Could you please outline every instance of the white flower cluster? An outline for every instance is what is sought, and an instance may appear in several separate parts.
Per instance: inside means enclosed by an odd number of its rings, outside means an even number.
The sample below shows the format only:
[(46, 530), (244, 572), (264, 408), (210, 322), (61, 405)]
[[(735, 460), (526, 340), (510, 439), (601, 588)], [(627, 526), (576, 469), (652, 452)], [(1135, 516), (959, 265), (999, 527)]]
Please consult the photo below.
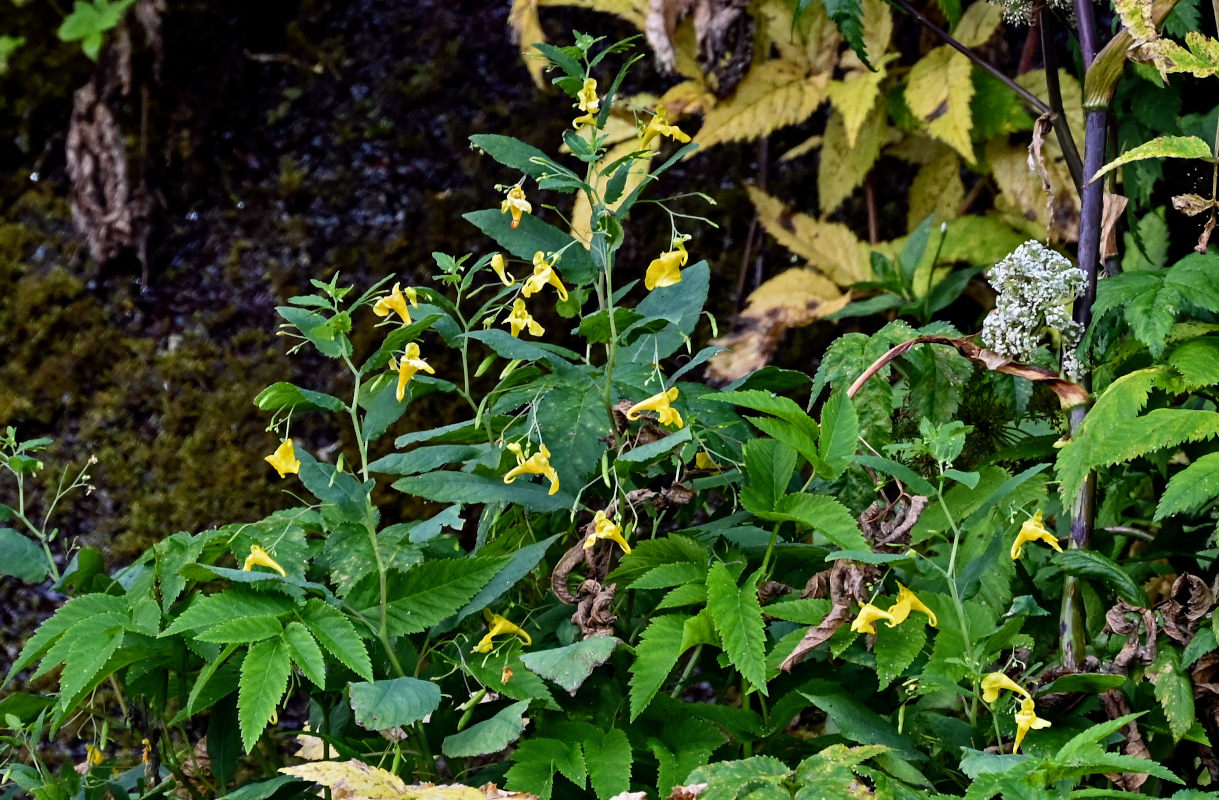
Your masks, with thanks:
[(986, 276), (998, 294), (995, 308), (983, 322), (982, 343), (999, 354), (1017, 361), (1030, 362), (1046, 333), (1057, 340), (1060, 348), (1063, 372), (1073, 379), (1078, 378), (1080, 368), (1076, 351), (1084, 329), (1070, 317), (1073, 300), (1081, 295), (1084, 289), (1082, 273), (1060, 254), (1030, 239), (986, 272)]
[[(992, 4), (999, 5), (1003, 10), (1004, 20), (1009, 23), (1028, 25), (1032, 23), (1034, 4), (1032, 0), (991, 0)], [(1067, 15), (1073, 19), (1074, 15), (1074, 8), (1072, 0), (1048, 0), (1047, 5), (1051, 8)]]

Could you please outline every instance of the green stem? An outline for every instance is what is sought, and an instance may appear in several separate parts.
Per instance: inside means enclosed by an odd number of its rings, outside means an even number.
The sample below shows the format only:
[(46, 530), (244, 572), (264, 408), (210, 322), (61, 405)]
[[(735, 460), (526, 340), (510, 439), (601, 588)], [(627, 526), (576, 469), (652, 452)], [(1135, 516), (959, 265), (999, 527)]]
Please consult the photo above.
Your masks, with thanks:
[[(942, 483), (937, 486), (937, 497), (953, 532), (953, 537), (947, 573), (947, 580), (956, 613), (961, 629), (965, 657), (969, 666), (971, 675), (976, 675), (978, 665), (972, 664), (973, 650), (967, 618), (964, 611), (957, 584), (956, 564), (962, 533), (944, 499)], [(977, 704), (976, 696), (978, 689), (975, 678), (970, 679), (975, 681), (973, 695), (967, 699), (967, 713), (971, 727), (976, 722)]]

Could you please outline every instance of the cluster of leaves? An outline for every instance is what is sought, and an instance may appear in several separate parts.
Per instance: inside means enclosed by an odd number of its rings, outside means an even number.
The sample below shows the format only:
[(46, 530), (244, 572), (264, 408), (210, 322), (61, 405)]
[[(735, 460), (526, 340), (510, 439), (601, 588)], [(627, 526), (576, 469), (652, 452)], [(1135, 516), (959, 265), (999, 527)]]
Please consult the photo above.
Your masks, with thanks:
[[(283, 439), (268, 460), (302, 501), (259, 522), (169, 535), (128, 568), (63, 587), (74, 596), (30, 638), (10, 674), (35, 681), (59, 671), (53, 692), (18, 691), (1, 701), (6, 792), (51, 800), (182, 792), (247, 800), (304, 796), (315, 781), (348, 798), (435, 796), (401, 779), (498, 785), (545, 799), (642, 791), (659, 798), (1012, 798), (1122, 796), (1127, 790), (1187, 800), (1210, 795), (1176, 786), (1209, 774), (1193, 760), (1212, 732), (1216, 704), (1193, 696), (1219, 665), (1211, 592), (1201, 577), (1212, 558), (1189, 538), (1213, 527), (1216, 352), (1215, 256), (1197, 255), (1105, 281), (1087, 343), (1097, 367), (1098, 405), (1060, 450), (1063, 410), (1082, 390), (1045, 369), (994, 359), (935, 316), (962, 287), (931, 268), (953, 239), (920, 217), (903, 246), (865, 251), (846, 230), (837, 287), (867, 281), (883, 300), (859, 311), (894, 310), (913, 319), (836, 339), (812, 375), (766, 367), (716, 390), (693, 378), (720, 348), (694, 349), (710, 284), (687, 196), (657, 200), (670, 219), (673, 247), (648, 265), (619, 263), (628, 215), (663, 171), (694, 151), (671, 109), (625, 128), (614, 107), (628, 62), (602, 90), (596, 80), (622, 49), (579, 34), (573, 47), (539, 46), (579, 110), (560, 157), (492, 133), (471, 139), (504, 172), (503, 205), (465, 215), (500, 251), (458, 257), (436, 253), (435, 285), (354, 292), (334, 278), (279, 309), (285, 335), (350, 370), (350, 397), (279, 382), (255, 398)], [(1102, 535), (1091, 550), (1056, 552), (1070, 504), (1092, 468), (1103, 468)], [(829, 42), (845, 18), (812, 6), (776, 45), (783, 58), (828, 59), (798, 79), (805, 92), (850, 57), (793, 43), (810, 26)], [(333, 462), (290, 433), (294, 417), (325, 414), (349, 428), (353, 447)], [(55, 773), (39, 754), (38, 743), (64, 729), (91, 736), (87, 763)], [(435, 393), (469, 409), (465, 419), (442, 427), (402, 426), (421, 398)], [(775, 228), (810, 250), (835, 246), (835, 224), (797, 214)], [(561, 229), (541, 218), (537, 192), (575, 195), (583, 215)], [(559, 346), (532, 315), (553, 297), (578, 346)], [(298, 757), (320, 763), (281, 767), (282, 739), (307, 719), (310, 741)], [(427, 518), (401, 521), (386, 511), (388, 491), (429, 503)], [(885, 65), (887, 7), (878, 4), (859, 36), (885, 35), (867, 62)], [(1053, 665), (1061, 638), (1087, 645), (1080, 670)], [(1083, 604), (1083, 630), (1064, 629), (1047, 608)], [(12, 435), (7, 463), (16, 475), (35, 466)], [(975, 5), (958, 25), (994, 31)], [(355, 346), (382, 319), (369, 353)], [(961, 149), (928, 128), (958, 164)], [(146, 738), (143, 754), (116, 748)], [(1159, 522), (1154, 536), (1132, 521)]]

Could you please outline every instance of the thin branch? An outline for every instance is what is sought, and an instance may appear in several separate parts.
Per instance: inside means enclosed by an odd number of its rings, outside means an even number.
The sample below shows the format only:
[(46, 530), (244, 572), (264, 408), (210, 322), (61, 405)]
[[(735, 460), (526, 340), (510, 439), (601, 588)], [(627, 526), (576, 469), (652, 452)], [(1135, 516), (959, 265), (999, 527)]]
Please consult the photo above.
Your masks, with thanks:
[(893, 0), (894, 4), (909, 14), (941, 40), (971, 60), (975, 64), (988, 72), (1010, 89), (1027, 105), (1039, 114), (1051, 113), (1052, 109), (1028, 90), (1019, 84), (940, 28), (923, 14), (915, 9), (905, 0)]
[(1040, 32), (1044, 66), (1050, 103), (1055, 115), (1052, 120), (1053, 128), (1078, 193), (1082, 195), (1084, 180), (1082, 162), (1064, 107), (1059, 79), (1057, 51), (1053, 44), (1052, 15), (1045, 14), (1044, 7), (1037, 10), (1037, 26)]

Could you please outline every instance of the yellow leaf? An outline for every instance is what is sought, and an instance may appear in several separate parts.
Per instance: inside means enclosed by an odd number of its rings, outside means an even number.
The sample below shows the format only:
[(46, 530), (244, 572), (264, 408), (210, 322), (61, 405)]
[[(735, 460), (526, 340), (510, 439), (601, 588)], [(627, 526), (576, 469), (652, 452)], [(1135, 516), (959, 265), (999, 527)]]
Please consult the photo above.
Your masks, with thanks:
[(706, 112), (704, 123), (694, 139), (704, 148), (723, 142), (758, 138), (782, 127), (804, 121), (815, 112), (825, 98), (829, 73), (808, 75), (803, 66), (784, 60), (772, 60), (753, 67), (742, 81), (732, 97)]
[(953, 32), (953, 37), (967, 47), (974, 48), (981, 46), (992, 37), (1002, 21), (1003, 7), (996, 3), (992, 3), (987, 0), (978, 0), (965, 11)]
[(938, 222), (950, 221), (956, 218), (965, 195), (964, 187), (960, 176), (961, 162), (953, 150), (942, 146), (940, 155), (923, 166), (916, 175), (909, 190), (908, 229), (913, 230), (930, 214), (934, 213)]
[(654, 104), (665, 106), (669, 123), (675, 123), (688, 116), (698, 113), (702, 113), (716, 103), (716, 98), (710, 91), (704, 81), (691, 79), (683, 81), (670, 88)]
[(727, 348), (710, 359), (707, 376), (713, 383), (726, 383), (744, 376), (768, 364), (784, 333), (791, 327), (807, 325), (841, 309), (849, 302), (850, 296), (817, 271), (805, 268), (792, 268), (765, 282), (749, 296), (747, 306), (738, 317), (735, 332), (712, 342)]
[[(888, 4), (882, 0), (863, 0), (861, 6), (863, 13), (863, 40), (870, 63), (879, 68), (879, 62), (885, 55), (890, 43), (893, 27), (892, 14)], [(841, 63), (844, 68), (871, 72), (863, 64), (852, 49), (842, 55)]]
[(822, 148), (818, 171), (818, 191), (822, 214), (830, 214), (862, 183), (879, 155), (886, 115), (879, 104), (874, 104), (872, 113), (868, 114), (855, 146), (848, 144), (842, 113), (834, 112), (828, 122)]
[(291, 775), (323, 785), (331, 790), (333, 800), (401, 800), (407, 789), (405, 783), (392, 773), (356, 760), (341, 762), (329, 761), (311, 762), (291, 767), (280, 768), (279, 772)]
[(540, 52), (534, 49), (534, 45), (545, 42), (546, 38), (538, 17), (537, 6), (538, 0), (514, 0), (509, 15), (509, 24), (519, 45), (521, 55), (535, 85), (539, 88), (544, 88), (546, 84), (543, 75), (547, 62)]
[(649, 4), (649, 0), (537, 0), (539, 6), (561, 6), (586, 8), (617, 16), (627, 21), (643, 32)]
[[(1073, 76), (1063, 70), (1059, 70), (1059, 81), (1067, 120), (1080, 153), (1083, 153), (1084, 114), (1081, 85)], [(1028, 72), (1016, 78), (1016, 82), (1040, 98), (1045, 99), (1049, 97), (1045, 72), (1041, 69)], [(1048, 158), (1061, 155), (1056, 135), (1047, 137), (1044, 152)]]
[(821, 134), (817, 134), (810, 137), (781, 155), (780, 161), (788, 161), (797, 158), (821, 146), (824, 138)]
[(840, 81), (831, 81), (827, 88), (827, 94), (830, 101), (841, 115), (845, 128), (847, 146), (853, 148), (860, 129), (875, 105), (880, 93), (880, 84), (887, 75), (886, 64), (897, 55), (891, 54), (875, 62), (877, 72), (849, 70)]
[(759, 4), (755, 17), (760, 27), (764, 28), (765, 40), (777, 50), (779, 59), (802, 65), (809, 72), (830, 72), (837, 65), (840, 39), (837, 27), (829, 19), (821, 3), (808, 4), (799, 19), (798, 24), (793, 25), (792, 5), (784, 0), (765, 0)]
[(916, 63), (909, 73), (905, 96), (907, 104), (914, 115), (926, 123), (928, 133), (954, 148), (971, 164), (975, 161), (971, 137), (972, 121), (970, 105), (974, 92), (972, 77), (972, 65), (968, 58), (947, 46), (942, 46), (934, 49)]
[(781, 244), (794, 253), (805, 258), (811, 265), (841, 288), (872, 277), (867, 247), (845, 225), (821, 221), (804, 214), (791, 212), (781, 201), (753, 187), (746, 187), (764, 228)]
[(1137, 45), (1155, 40), (1158, 36), (1152, 14), (1152, 0), (1114, 0), (1114, 9), (1118, 14)]
[(1007, 144), (1006, 141), (995, 140), (987, 144), (986, 157), (993, 178), (1000, 189), (1000, 196), (996, 199), (995, 207), (1005, 222), (1036, 237), (1069, 242), (1077, 241), (1080, 209), (1079, 200), (1065, 164), (1059, 159), (1046, 158), (1046, 168), (1050, 178), (1051, 192), (1049, 198), (1043, 190), (1040, 176), (1029, 168), (1027, 147)]
[[(586, 194), (582, 192), (577, 192), (571, 215), (571, 226), (570, 231), (573, 238), (588, 247), (591, 242), (591, 207)], [(616, 210), (622, 202), (645, 178), (653, 155), (637, 158), (630, 168), (623, 193), (619, 200), (609, 205), (610, 210)], [(639, 150), (639, 138), (632, 136), (610, 148), (598, 163), (596, 169), (598, 173), (618, 159), (632, 152)], [(612, 174), (593, 178), (592, 184), (602, 197)]]

